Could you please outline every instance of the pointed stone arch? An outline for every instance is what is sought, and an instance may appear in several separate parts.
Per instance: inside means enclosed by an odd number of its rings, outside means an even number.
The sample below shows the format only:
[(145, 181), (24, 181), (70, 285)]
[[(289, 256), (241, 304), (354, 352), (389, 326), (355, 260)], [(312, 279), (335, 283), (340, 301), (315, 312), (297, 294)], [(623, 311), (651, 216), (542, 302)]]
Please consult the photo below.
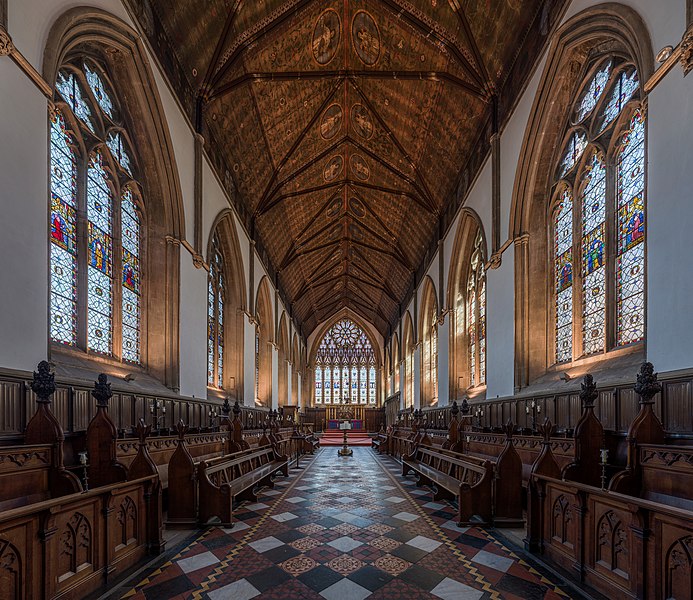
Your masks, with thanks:
[(288, 370), (290, 359), (290, 351), (286, 313), (284, 311), (280, 318), (278, 330), (277, 344), (278, 360), (278, 400), (279, 406), (284, 406), (290, 404)]
[(180, 244), (186, 235), (182, 195), (174, 150), (158, 88), (143, 43), (135, 30), (117, 17), (97, 8), (77, 7), (64, 12), (54, 23), (49, 33), (44, 51), (42, 72), (44, 79), (54, 86), (60, 65), (79, 56), (95, 57), (108, 68), (111, 81), (118, 90), (128, 90), (118, 96), (139, 159), (145, 210), (145, 263), (141, 266), (146, 279), (142, 339), (146, 341), (146, 347), (142, 348), (142, 360), (149, 373), (169, 387), (177, 389), (179, 384), (179, 324)]
[(416, 347), (416, 341), (412, 318), (410, 312), (406, 311), (403, 320), (403, 340), (402, 344), (404, 364), (403, 385), (403, 395), (404, 399), (403, 406), (406, 408), (414, 407), (415, 402), (414, 395), (414, 380), (415, 376), (414, 369), (414, 355)]
[(268, 408), (272, 407), (272, 353), (274, 342), (274, 325), (272, 305), (272, 296), (268, 278), (264, 275), (258, 287), (256, 298), (255, 317), (256, 322), (255, 357), (255, 381), (256, 405)]
[(438, 367), (437, 363), (438, 349), (438, 303), (435, 285), (430, 277), (426, 276), (423, 285), (421, 300), (421, 309), (419, 313), (419, 329), (421, 344), (420, 394), (421, 398), (421, 407), (435, 406), (438, 402)]
[(638, 13), (624, 4), (604, 3), (589, 8), (568, 19), (558, 30), (547, 55), (549, 59), (543, 72), (526, 127), (512, 194), (509, 225), (509, 234), (515, 245), (515, 390), (522, 389), (545, 374), (552, 363), (550, 348), (548, 319), (552, 277), (549, 271), (549, 214), (552, 183), (567, 116), (575, 100), (572, 93), (583, 74), (585, 62), (598, 53), (616, 53), (628, 58), (637, 68), (641, 85), (653, 74), (654, 56), (647, 27)]
[(454, 241), (447, 292), (447, 305), (450, 309), (449, 370), (449, 389), (453, 398), (459, 401), (468, 391), (470, 380), (470, 364), (467, 304), (468, 298), (468, 284), (472, 265), (471, 260), (476, 248), (476, 241), (481, 237), (481, 264), (478, 268), (483, 268), (488, 256), (488, 248), (485, 234), (480, 217), (474, 210), (466, 207), (462, 209)]
[(244, 377), (244, 314), (246, 310), (247, 294), (242, 256), (233, 220), (233, 213), (228, 209), (219, 213), (213, 222), (208, 239), (206, 254), (207, 264), (211, 264), (215, 236), (219, 243), (223, 258), (224, 272), (224, 379), (222, 387), (233, 399), (243, 403)]

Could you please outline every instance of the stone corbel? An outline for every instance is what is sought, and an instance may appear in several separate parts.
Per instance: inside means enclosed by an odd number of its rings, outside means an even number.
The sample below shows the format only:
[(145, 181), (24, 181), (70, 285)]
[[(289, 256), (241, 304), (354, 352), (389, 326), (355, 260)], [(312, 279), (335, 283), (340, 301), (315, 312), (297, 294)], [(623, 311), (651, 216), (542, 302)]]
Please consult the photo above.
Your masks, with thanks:
[(439, 315), (437, 321), (438, 326), (442, 326), (445, 324), (446, 316), (451, 312), (453, 311), (449, 307), (442, 310)]

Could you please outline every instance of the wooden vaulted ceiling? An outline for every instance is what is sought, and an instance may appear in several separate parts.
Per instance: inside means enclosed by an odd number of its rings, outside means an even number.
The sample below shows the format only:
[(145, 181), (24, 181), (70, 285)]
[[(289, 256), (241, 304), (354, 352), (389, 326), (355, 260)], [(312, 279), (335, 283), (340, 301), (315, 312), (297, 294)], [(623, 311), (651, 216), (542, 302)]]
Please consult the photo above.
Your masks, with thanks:
[(231, 192), (241, 216), (259, 246), (305, 335), (344, 306), (352, 309), (385, 333), (398, 320), (401, 308), (460, 200), (461, 179), (472, 180), (499, 116), (503, 118), (523, 84), (564, 2), (557, 0), (206, 0), (128, 0), (204, 140), (220, 177)]

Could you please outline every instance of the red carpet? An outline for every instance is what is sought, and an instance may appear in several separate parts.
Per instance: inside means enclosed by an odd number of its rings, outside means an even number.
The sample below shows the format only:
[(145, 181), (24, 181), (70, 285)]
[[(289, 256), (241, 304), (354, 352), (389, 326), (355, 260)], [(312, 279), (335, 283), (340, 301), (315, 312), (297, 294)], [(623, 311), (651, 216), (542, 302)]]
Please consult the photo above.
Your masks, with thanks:
[[(343, 442), (343, 432), (338, 430), (330, 430), (323, 433), (320, 438), (320, 446), (342, 446)], [(372, 438), (364, 432), (351, 431), (347, 433), (348, 445), (351, 446), (370, 446)]]

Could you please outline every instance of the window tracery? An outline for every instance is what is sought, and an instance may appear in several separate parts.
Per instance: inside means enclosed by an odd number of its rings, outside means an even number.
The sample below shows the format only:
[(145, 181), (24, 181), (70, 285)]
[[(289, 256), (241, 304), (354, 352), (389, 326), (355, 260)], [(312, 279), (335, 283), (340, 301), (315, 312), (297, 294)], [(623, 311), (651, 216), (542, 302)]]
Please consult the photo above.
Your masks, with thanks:
[(56, 106), (50, 113), (50, 184), (51, 188), (50, 275), (50, 336), (52, 341), (100, 355), (135, 364), (141, 364), (142, 272), (142, 223), (139, 186), (133, 178), (134, 166), (124, 141), (123, 124), (118, 120), (117, 103), (106, 84), (104, 72), (90, 60), (83, 60), (63, 66), (56, 79)]
[(645, 229), (644, 168), (645, 113), (638, 100), (638, 79), (635, 67), (611, 56), (592, 71), (578, 96), (575, 124), (567, 137), (568, 141), (557, 170), (558, 175), (552, 212), (553, 238), (552, 256), (553, 266), (555, 363), (565, 363), (584, 356), (597, 354), (644, 339), (644, 251)]
[(224, 305), (225, 299), (224, 260), (218, 236), (215, 231), (212, 242), (212, 252), (210, 262), (210, 270), (208, 278), (208, 385), (220, 389), (224, 387)]
[(485, 384), (486, 368), (486, 292), (481, 231), (478, 231), (470, 261), (469, 275), (467, 287), (467, 313), (469, 357), (470, 387)]
[(326, 332), (319, 345), (315, 358), (315, 404), (325, 404), (349, 402), (353, 404), (376, 404), (376, 359), (374, 349), (365, 331), (350, 319), (346, 318), (337, 322)]

